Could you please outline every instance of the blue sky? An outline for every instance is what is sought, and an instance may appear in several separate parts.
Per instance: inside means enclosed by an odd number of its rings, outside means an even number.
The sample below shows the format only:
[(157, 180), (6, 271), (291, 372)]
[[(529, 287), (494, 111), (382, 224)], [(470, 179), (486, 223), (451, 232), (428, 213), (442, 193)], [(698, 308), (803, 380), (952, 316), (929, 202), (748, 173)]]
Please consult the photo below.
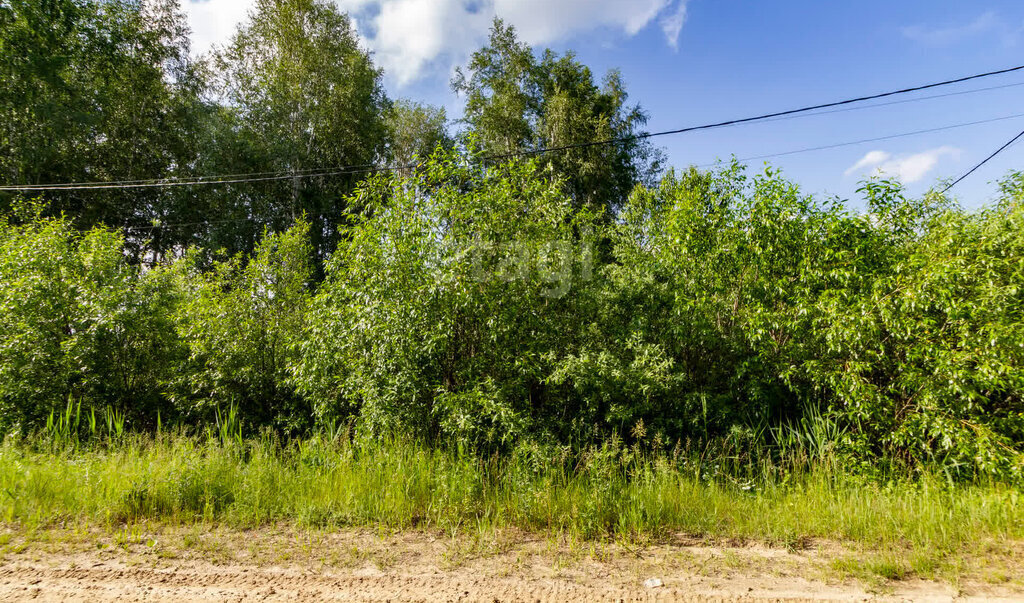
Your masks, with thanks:
[[(448, 90), (451, 71), (484, 41), (494, 14), (514, 24), (528, 43), (561, 51), (572, 50), (598, 74), (615, 67), (622, 72), (632, 101), (641, 104), (651, 116), (648, 129), (656, 131), (826, 102), (1024, 64), (1024, 3), (1009, 0), (972, 2), (932, 0), (842, 2), (701, 0), (336, 0), (354, 19), (365, 43), (385, 70), (389, 94), (445, 106), (452, 118), (460, 114), (460, 101)], [(915, 95), (920, 97), (999, 86), (1007, 88), (656, 139), (674, 166), (702, 165), (733, 156), (746, 158), (1000, 118), (1024, 112), (1024, 81), (1024, 71)], [(853, 198), (859, 180), (879, 169), (903, 179), (912, 193), (921, 193), (939, 179), (959, 176), (1024, 128), (1022, 117), (925, 134), (768, 159), (809, 192)], [(196, 53), (225, 40), (249, 7), (244, 0), (183, 0), (194, 29)], [(990, 202), (996, 192), (995, 181), (1012, 168), (1024, 168), (1023, 141), (1002, 154), (957, 187), (954, 192), (968, 208)], [(750, 162), (757, 169), (765, 160)]]

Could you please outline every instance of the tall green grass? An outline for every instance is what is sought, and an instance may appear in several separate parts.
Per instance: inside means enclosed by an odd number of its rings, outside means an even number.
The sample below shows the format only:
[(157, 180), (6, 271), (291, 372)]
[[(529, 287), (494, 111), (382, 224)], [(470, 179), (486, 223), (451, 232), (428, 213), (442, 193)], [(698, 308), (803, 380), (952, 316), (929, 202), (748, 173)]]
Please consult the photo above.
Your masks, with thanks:
[(240, 441), (226, 428), (224, 436), (188, 437), (182, 435), (130, 436), (89, 444), (42, 445), (45, 440), (6, 440), (0, 449), (0, 520), (12, 524), (48, 525), (58, 521), (125, 522), (147, 519), (171, 522), (213, 521), (244, 528), (282, 521), (314, 526), (373, 526), (438, 529), (450, 532), (511, 528), (581, 537), (663, 538), (677, 533), (712, 538), (753, 539), (791, 546), (813, 537), (883, 546), (910, 545), (950, 551), (967, 543), (1020, 540), (1024, 535), (1024, 498), (1018, 488), (997, 483), (955, 484), (930, 476), (887, 482), (847, 475), (820, 459), (798, 462), (732, 457), (719, 451), (650, 454), (614, 441), (576, 453), (560, 448), (525, 446), (506, 456), (483, 458), (463, 451), (431, 448), (403, 438), (351, 439), (345, 431), (325, 432), (305, 440), (283, 441), (271, 436)]

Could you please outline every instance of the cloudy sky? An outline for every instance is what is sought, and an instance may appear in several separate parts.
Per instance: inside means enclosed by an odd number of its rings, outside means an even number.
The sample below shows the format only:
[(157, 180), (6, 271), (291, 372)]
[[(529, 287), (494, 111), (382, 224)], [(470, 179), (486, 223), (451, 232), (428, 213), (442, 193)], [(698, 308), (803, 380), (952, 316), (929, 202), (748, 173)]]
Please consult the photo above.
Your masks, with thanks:
[[(1014, 0), (969, 3), (955, 0), (864, 0), (854, 3), (779, 0), (770, 3), (739, 0), (333, 0), (352, 15), (365, 45), (385, 72), (389, 94), (444, 105), (455, 118), (461, 104), (448, 88), (453, 69), (483, 43), (495, 15), (516, 26), (522, 39), (538, 48), (571, 49), (598, 73), (614, 68), (621, 69), (632, 98), (650, 112), (649, 130), (657, 131), (786, 109), (932, 82), (1024, 63), (1024, 3)], [(704, 165), (735, 156), (759, 167), (767, 160), (801, 183), (807, 191), (852, 197), (860, 179), (880, 170), (901, 179), (916, 193), (940, 180), (960, 175), (1024, 128), (1024, 97), (1024, 72), (916, 95), (919, 100), (657, 139), (675, 166)], [(250, 0), (181, 0), (193, 28), (193, 49), (198, 54), (226, 41), (251, 8)], [(956, 189), (966, 205), (976, 206), (992, 198), (995, 180), (1012, 168), (1024, 168), (1023, 142), (1008, 150)], [(812, 147), (814, 152), (789, 153)], [(928, 130), (912, 136), (891, 136)]]

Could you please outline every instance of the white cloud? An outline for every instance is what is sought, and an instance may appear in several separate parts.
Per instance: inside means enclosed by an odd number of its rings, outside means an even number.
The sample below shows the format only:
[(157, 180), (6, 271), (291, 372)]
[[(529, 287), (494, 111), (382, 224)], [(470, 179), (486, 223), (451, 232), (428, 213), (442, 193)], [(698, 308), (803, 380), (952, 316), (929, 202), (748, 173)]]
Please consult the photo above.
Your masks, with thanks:
[(678, 50), (678, 42), (681, 31), (687, 17), (687, 6), (686, 2), (680, 2), (676, 11), (662, 18), (660, 24), (665, 35), (667, 43), (675, 50)]
[(248, 12), (253, 5), (252, 0), (183, 0), (182, 9), (188, 19), (192, 31), (191, 40), (193, 53), (200, 54), (207, 52), (215, 45), (227, 43), (241, 22), (247, 20)]
[(909, 39), (918, 43), (930, 46), (945, 46), (978, 36), (985, 35), (1001, 39), (1006, 46), (1014, 46), (1023, 29), (1012, 25), (999, 18), (995, 11), (987, 11), (969, 23), (945, 27), (934, 27), (918, 24), (902, 28), (903, 35)]
[(867, 153), (857, 162), (845, 171), (844, 175), (848, 176), (865, 168), (878, 165), (888, 160), (891, 156), (890, 154), (884, 151), (875, 150)]
[(338, 0), (341, 7), (351, 12), (366, 40), (366, 45), (375, 52), (375, 61), (384, 68), (386, 73), (401, 85), (411, 82), (424, 74), (434, 61), (447, 58), (449, 65), (463, 61), (465, 50), (476, 47), (487, 31), (493, 15), (480, 10), (469, 10), (463, 0), (388, 0), (368, 3), (364, 0)]
[[(376, 60), (399, 85), (407, 84), (436, 69), (447, 74), (454, 65), (460, 64), (485, 41), (492, 20), (496, 15), (517, 28), (521, 40), (531, 45), (546, 45), (586, 32), (605, 29), (631, 38), (661, 16), (660, 24), (669, 45), (675, 48), (686, 17), (686, 0), (335, 0), (339, 7), (351, 14), (368, 48), (374, 51)], [(244, 18), (254, 0), (185, 0), (183, 7), (192, 24), (195, 51), (204, 52), (214, 44), (226, 42), (235, 28)]]
[(620, 0), (493, 0), (493, 13), (515, 26), (524, 41), (532, 45), (548, 44), (579, 32), (604, 27), (621, 30), (628, 36), (635, 35), (671, 4), (671, 0), (631, 0), (627, 2)]
[(847, 176), (865, 169), (875, 167), (875, 173), (896, 177), (905, 184), (911, 184), (922, 180), (928, 173), (932, 171), (941, 159), (946, 156), (958, 158), (961, 150), (950, 146), (941, 146), (918, 153), (894, 157), (889, 153), (882, 151), (872, 151), (867, 154), (845, 172)]

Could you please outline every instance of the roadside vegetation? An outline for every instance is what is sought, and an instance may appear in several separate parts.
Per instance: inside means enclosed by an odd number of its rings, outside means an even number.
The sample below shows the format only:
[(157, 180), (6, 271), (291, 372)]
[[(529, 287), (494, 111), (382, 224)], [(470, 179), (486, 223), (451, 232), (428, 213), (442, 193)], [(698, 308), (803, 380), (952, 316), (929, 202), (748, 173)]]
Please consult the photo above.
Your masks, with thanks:
[(782, 460), (766, 450), (747, 456), (734, 456), (735, 451), (679, 449), (669, 453), (648, 453), (617, 440), (579, 450), (522, 445), (507, 455), (483, 457), (453, 448), (429, 447), (406, 439), (357, 437), (344, 429), (288, 442), (272, 436), (243, 440), (163, 434), (97, 441), (90, 445), (39, 440), (7, 443), (0, 450), (0, 519), (30, 529), (82, 524), (117, 527), (142, 522), (175, 525), (225, 525), (239, 530), (287, 523), (309, 528), (371, 528), (377, 530), (423, 530), (448, 535), (481, 538), (506, 530), (540, 533), (574, 542), (609, 539), (626, 543), (665, 542), (681, 536), (715, 542), (761, 542), (799, 552), (824, 540), (870, 551), (889, 551), (909, 559), (915, 555), (941, 560), (947, 556), (994, 554), (1011, 558), (1024, 533), (1019, 489), (996, 482), (952, 484), (931, 473), (912, 482), (900, 478), (884, 481), (852, 476), (833, 461), (811, 463), (803, 450), (791, 450)]
[[(495, 155), (637, 134), (646, 119), (613, 72), (600, 87), (573, 55), (534, 54), (501, 21), (452, 86), (468, 99), (461, 136), (449, 135), (442, 111), (385, 98), (377, 71), (334, 5), (312, 0), (264, 1), (230, 46), (194, 63), (173, 2), (147, 13), (133, 3), (84, 1), (0, 6), (0, 53), (28, 45), (67, 7), (50, 43), (66, 46), (82, 32), (126, 28), (141, 37), (129, 48), (69, 46), (60, 66), (39, 59), (2, 76), (0, 111), (9, 118), (44, 106), (59, 115), (68, 145), (47, 146), (33, 121), (11, 121), (0, 170), (14, 182), (37, 182), (275, 172), (297, 176), (255, 186), (109, 192), (65, 190), (0, 196), (0, 522), (43, 526), (66, 522), (205, 521), (245, 527), (276, 523), (475, 531), (521, 528), (580, 538), (661, 538), (680, 533), (716, 539), (756, 539), (796, 549), (818, 539), (946, 553), (972, 546), (1013, 551), (1024, 533), (1024, 173), (1008, 174), (993, 204), (970, 210), (935, 190), (914, 198), (892, 179), (867, 179), (854, 200), (817, 199), (770, 167), (755, 171), (725, 161), (713, 170), (664, 170), (658, 151), (639, 141), (498, 161)], [(140, 140), (121, 122), (135, 94), (109, 94), (103, 75), (80, 70), (100, 53), (165, 106), (138, 130), (157, 138)], [(121, 109), (81, 114), (48, 77)], [(377, 164), (384, 158), (404, 169), (297, 178), (318, 166)], [(122, 165), (149, 166), (144, 172), (118, 172)]]
[(480, 456), (506, 455), (526, 444), (580, 451), (618, 438), (628, 447), (641, 443), (646, 453), (708, 449), (708, 464), (798, 446), (812, 458), (836, 459), (848, 473), (886, 478), (934, 473), (950, 483), (994, 479), (1019, 484), (1024, 463), (1022, 395), (1024, 256), (1020, 177), (1006, 179), (1003, 199), (991, 208), (965, 212), (938, 194), (912, 200), (892, 181), (870, 181), (864, 185), (866, 212), (814, 200), (771, 170), (749, 178), (738, 166), (668, 175), (656, 188), (635, 188), (615, 222), (574, 206), (559, 182), (530, 161), (480, 169), (455, 152), (438, 151), (415, 175), (370, 177), (351, 197), (363, 207), (315, 283), (307, 222), (265, 237), (251, 257), (224, 257), (196, 247), (175, 261), (144, 268), (125, 255), (122, 235), (103, 227), (79, 232), (65, 219), (23, 213), (0, 226), (0, 421), (16, 440), (47, 428), (70, 438), (109, 418), (125, 431), (150, 432), (164, 426), (199, 431), (230, 413), (244, 438), (267, 431), (299, 439), (328, 425), (345, 424), (366, 436), (404, 435), (430, 446), (457, 446)]

